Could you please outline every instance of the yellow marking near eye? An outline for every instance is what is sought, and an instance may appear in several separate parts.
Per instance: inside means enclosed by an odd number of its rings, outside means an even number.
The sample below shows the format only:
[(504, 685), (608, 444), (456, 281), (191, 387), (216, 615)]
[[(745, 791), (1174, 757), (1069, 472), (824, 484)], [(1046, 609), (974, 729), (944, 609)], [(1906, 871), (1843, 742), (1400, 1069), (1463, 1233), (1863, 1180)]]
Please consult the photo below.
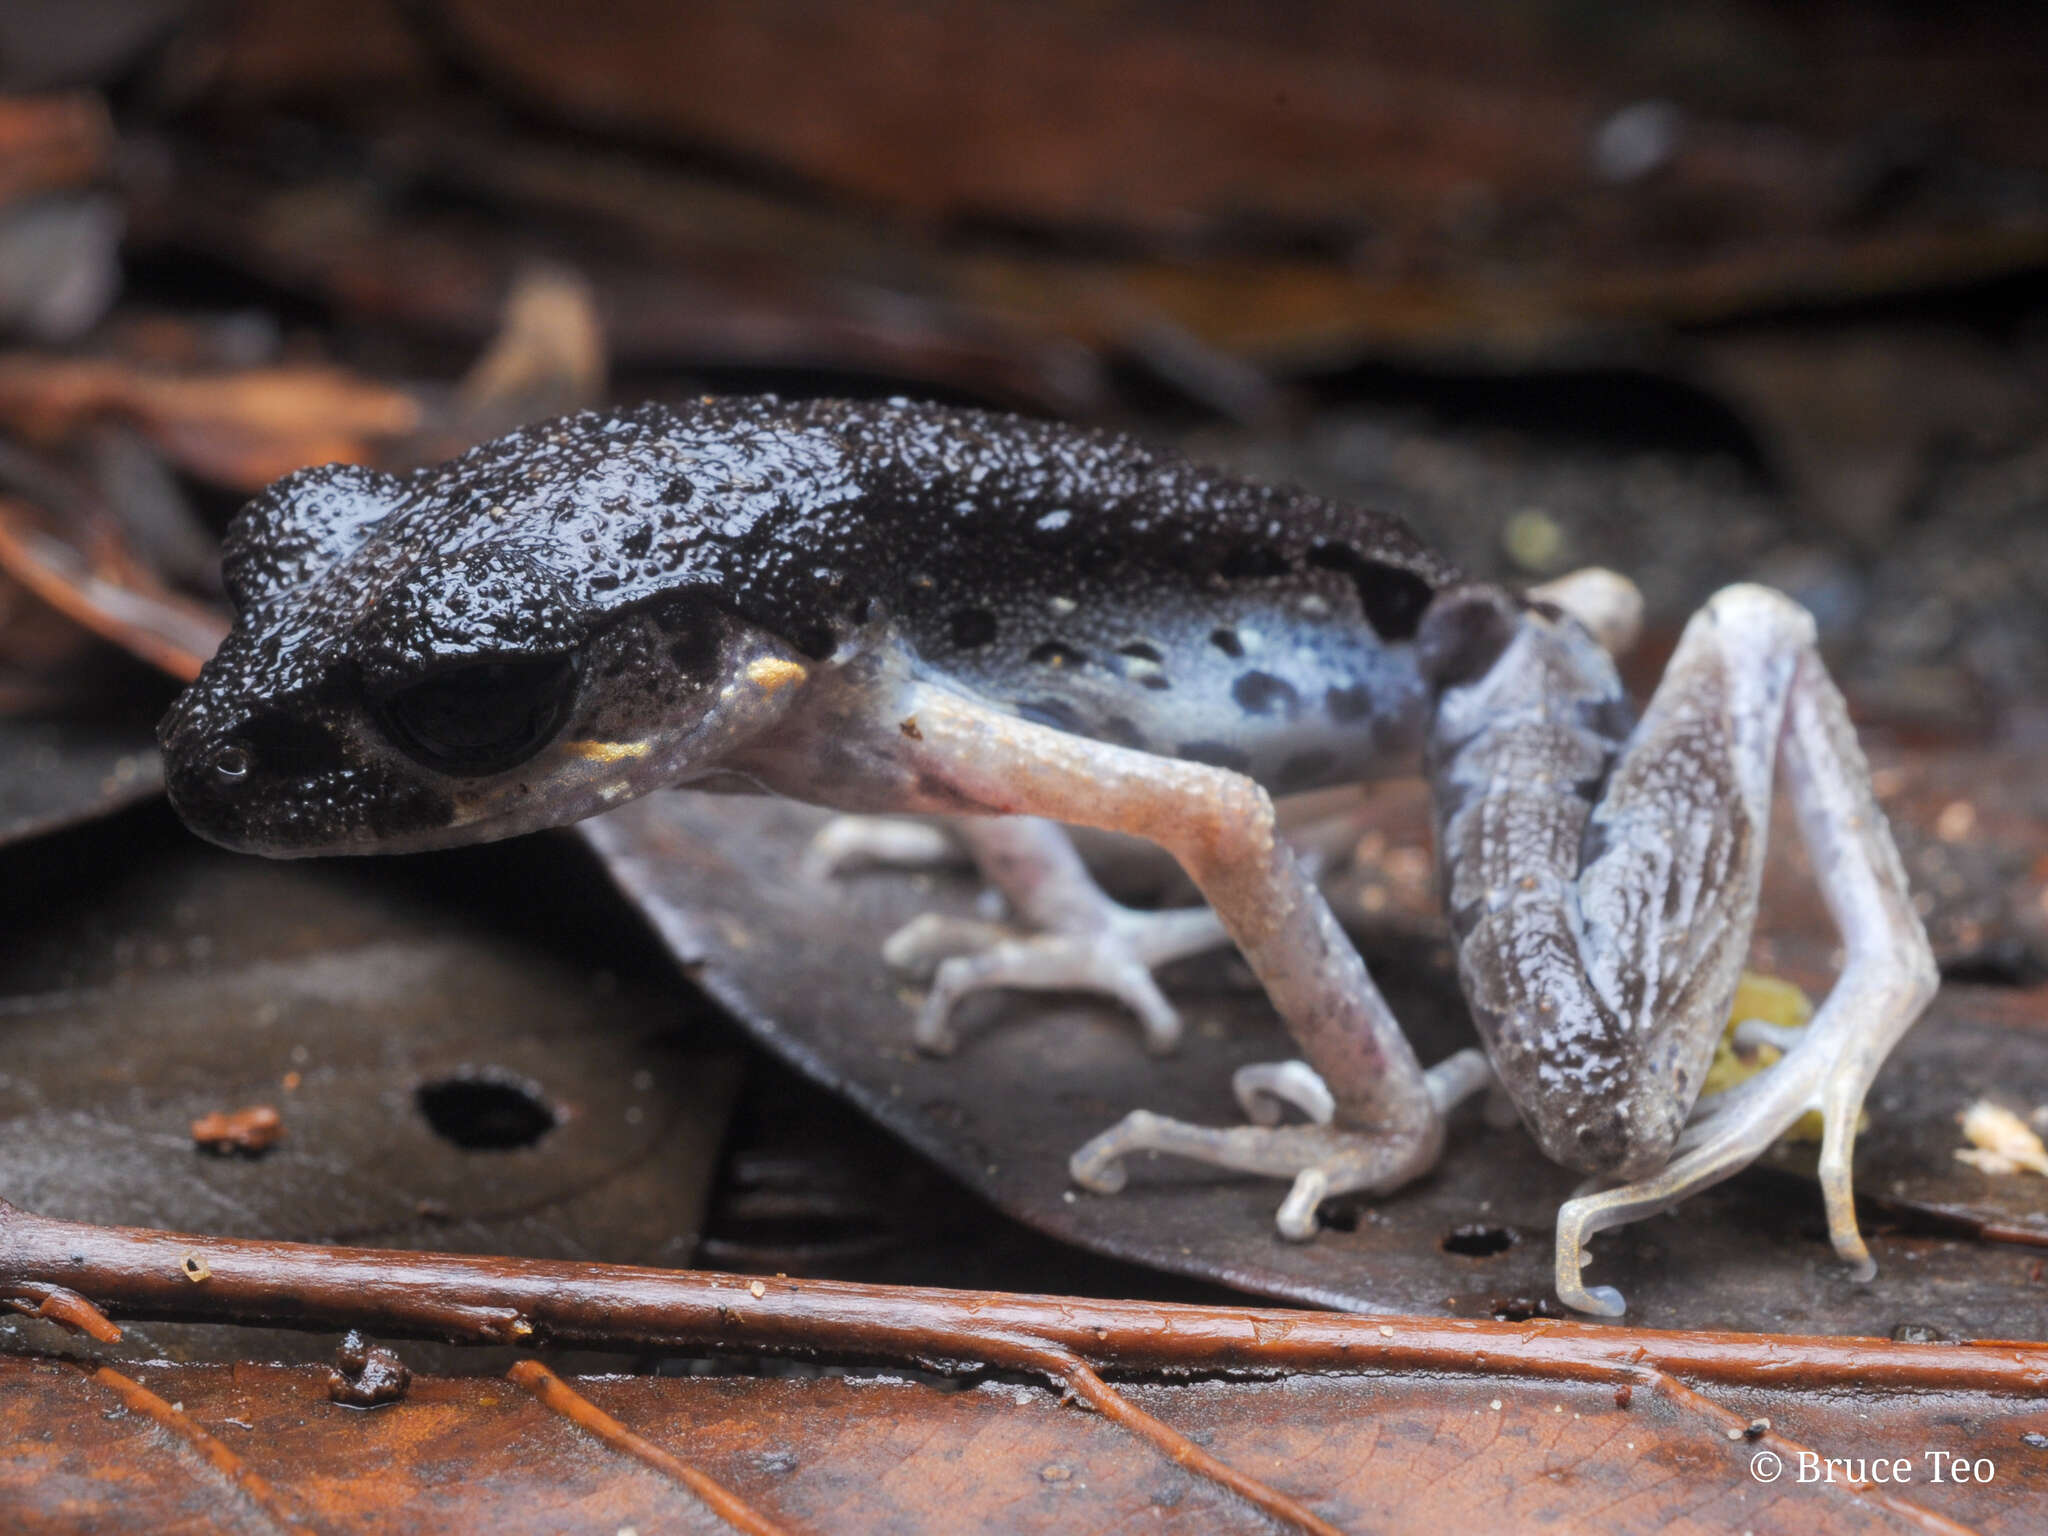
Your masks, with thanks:
[(608, 742), (587, 740), (564, 743), (564, 750), (572, 755), (593, 761), (609, 763), (645, 757), (651, 750), (651, 742)]
[(771, 693), (785, 686), (805, 680), (808, 676), (807, 669), (801, 665), (784, 659), (764, 657), (756, 660), (747, 667), (745, 675), (750, 682)]

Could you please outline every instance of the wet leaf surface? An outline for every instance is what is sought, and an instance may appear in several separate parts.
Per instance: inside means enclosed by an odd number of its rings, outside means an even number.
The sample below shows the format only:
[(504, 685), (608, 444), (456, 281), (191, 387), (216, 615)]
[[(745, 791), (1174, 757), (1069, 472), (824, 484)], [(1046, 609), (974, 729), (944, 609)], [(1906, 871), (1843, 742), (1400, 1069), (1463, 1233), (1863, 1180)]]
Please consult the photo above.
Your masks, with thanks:
[[(576, 934), (622, 916), (599, 884), (597, 913), (574, 906), (578, 883), (545, 841), (423, 868), (420, 861), (273, 863), (230, 855), (193, 840), (160, 805), (65, 841), (17, 847), (0, 862), (10, 940), (0, 967), (0, 1157), (11, 1197), (68, 1217), (368, 1244), (678, 1263), (692, 1254), (739, 1070), (727, 1047), (692, 1022), (702, 1008), (655, 963), (623, 978), (611, 969), (636, 953), (627, 943), (596, 963)], [(277, 1108), (285, 1135), (261, 1158), (213, 1156), (194, 1142), (193, 1122), (255, 1103)], [(132, 1329), (137, 1351), (214, 1359), (261, 1351), (304, 1357), (303, 1339)], [(495, 905), (470, 894), (478, 885), (504, 894)]]
[[(2048, 1411), (2035, 1399), (1965, 1391), (1905, 1395), (1880, 1403), (1830, 1392), (1668, 1384), (1619, 1393), (1611, 1380), (1534, 1380), (1508, 1365), (1453, 1377), (1394, 1369), (1369, 1374), (1126, 1385), (1124, 1394), (1222, 1459), (1290, 1490), (1339, 1529), (1427, 1533), (1453, 1508), (1466, 1528), (1702, 1532), (1731, 1530), (1924, 1531), (1943, 1519), (1989, 1534), (2026, 1531), (2048, 1492)], [(724, 1529), (685, 1487), (501, 1379), (416, 1378), (403, 1402), (369, 1412), (332, 1404), (323, 1372), (263, 1365), (134, 1367), (131, 1378), (177, 1408), (168, 1429), (74, 1366), (7, 1357), (0, 1370), (0, 1493), (26, 1533), (276, 1529), (267, 1510), (337, 1532), (455, 1529), (561, 1533)], [(716, 1481), (784, 1530), (1076, 1530), (1268, 1531), (1274, 1523), (1123, 1431), (1038, 1385), (993, 1378), (966, 1387), (866, 1373), (814, 1378), (583, 1378), (566, 1384), (587, 1403)], [(1798, 1482), (1801, 1449), (1819, 1456), (1906, 1456), (1913, 1481), (1897, 1488)], [(1994, 1465), (1991, 1483), (1931, 1482), (1932, 1449)], [(224, 1446), (263, 1492), (252, 1499), (194, 1450), (196, 1434)], [(1788, 1466), (1769, 1484), (1750, 1471), (1762, 1451)], [(1753, 1441), (1744, 1429), (1759, 1417), (1771, 1422)]]
[[(1225, 958), (1190, 962), (1170, 989), (1190, 1026), (1181, 1053), (1160, 1062), (1144, 1056), (1133, 1022), (1095, 1003), (1009, 997), (971, 1004), (955, 1058), (923, 1058), (908, 1043), (916, 992), (880, 960), (882, 938), (923, 910), (969, 915), (977, 888), (969, 876), (872, 871), (816, 886), (797, 867), (823, 815), (798, 806), (675, 795), (652, 797), (586, 826), (585, 834), (692, 975), (786, 1061), (854, 1102), (1022, 1221), (1101, 1252), (1273, 1296), (1350, 1309), (1525, 1316), (1552, 1306), (1550, 1227), (1575, 1177), (1544, 1162), (1520, 1129), (1488, 1130), (1475, 1112), (1459, 1116), (1444, 1166), (1418, 1186), (1382, 1203), (1335, 1205), (1313, 1244), (1285, 1244), (1271, 1230), (1280, 1187), (1160, 1157), (1137, 1162), (1124, 1195), (1102, 1199), (1073, 1190), (1064, 1169), (1070, 1151), (1138, 1106), (1209, 1123), (1235, 1123), (1228, 1078), (1238, 1064), (1287, 1056), (1286, 1038), (1254, 985)], [(1893, 1220), (1872, 1223), (1879, 1280), (1856, 1286), (1826, 1248), (1816, 1188), (1788, 1174), (1763, 1169), (1687, 1201), (1678, 1211), (1601, 1237), (1591, 1273), (1628, 1295), (1631, 1321), (1652, 1326), (1878, 1334), (1917, 1322), (1959, 1337), (2042, 1337), (2048, 1315), (2038, 1191), (2022, 1180), (1991, 1181), (1950, 1159), (1956, 1112), (1989, 1085), (2023, 1104), (2048, 1102), (2048, 1033), (2037, 1008), (1999, 991), (1951, 985), (1894, 1056), (1872, 1098), (1874, 1124), (1859, 1144), (1865, 1194), (1893, 1196)], [(1438, 945), (1397, 927), (1361, 944), (1425, 1062), (1467, 1043), (1470, 1028)], [(1958, 1234), (1953, 1220), (1915, 1225), (1914, 1210), (1968, 1211), (2027, 1243), (1978, 1243)], [(1798, 930), (1775, 941), (1798, 956)]]
[(161, 765), (149, 732), (135, 727), (76, 720), (0, 716), (0, 846), (109, 814), (162, 792)]

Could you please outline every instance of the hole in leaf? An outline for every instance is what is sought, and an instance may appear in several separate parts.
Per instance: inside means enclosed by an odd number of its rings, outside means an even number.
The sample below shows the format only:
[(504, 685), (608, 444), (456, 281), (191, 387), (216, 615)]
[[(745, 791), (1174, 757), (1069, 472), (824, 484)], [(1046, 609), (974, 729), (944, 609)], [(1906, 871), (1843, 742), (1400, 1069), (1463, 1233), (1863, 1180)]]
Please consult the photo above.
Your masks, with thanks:
[(1509, 1249), (1516, 1242), (1513, 1232), (1504, 1228), (1479, 1224), (1468, 1224), (1455, 1228), (1443, 1238), (1441, 1247), (1446, 1252), (1479, 1258), (1495, 1256)]
[(558, 1116), (536, 1085), (511, 1073), (487, 1068), (467, 1071), (419, 1085), (415, 1092), (415, 1102), (437, 1137), (466, 1150), (509, 1150), (532, 1146), (558, 1124)]

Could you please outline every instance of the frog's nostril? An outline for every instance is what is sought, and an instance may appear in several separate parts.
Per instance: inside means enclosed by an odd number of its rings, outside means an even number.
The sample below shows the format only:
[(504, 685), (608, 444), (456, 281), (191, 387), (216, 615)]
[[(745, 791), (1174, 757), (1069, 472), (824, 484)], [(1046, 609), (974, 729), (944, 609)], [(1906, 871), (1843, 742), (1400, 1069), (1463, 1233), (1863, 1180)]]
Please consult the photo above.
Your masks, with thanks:
[(241, 746), (231, 744), (221, 748), (213, 754), (211, 764), (214, 776), (220, 782), (231, 785), (239, 783), (247, 778), (251, 767), (250, 753)]

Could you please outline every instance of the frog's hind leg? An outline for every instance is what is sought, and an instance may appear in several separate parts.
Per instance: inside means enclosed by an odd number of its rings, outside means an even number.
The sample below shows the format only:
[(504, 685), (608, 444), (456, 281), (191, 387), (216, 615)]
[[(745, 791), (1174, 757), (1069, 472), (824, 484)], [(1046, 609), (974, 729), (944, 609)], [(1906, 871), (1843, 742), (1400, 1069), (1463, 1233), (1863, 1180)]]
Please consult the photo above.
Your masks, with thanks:
[[(1076, 1180), (1106, 1192), (1121, 1184), (1120, 1158), (1140, 1150), (1160, 1150), (1297, 1181), (1279, 1220), (1288, 1235), (1306, 1235), (1317, 1199), (1350, 1190), (1391, 1190), (1432, 1167), (1442, 1147), (1442, 1118), (1432, 1086), (1350, 942), (1279, 830), (1265, 790), (1241, 774), (1100, 743), (1023, 720), (947, 691), (919, 685), (909, 711), (918, 727), (915, 771), (990, 815), (1038, 817), (1136, 835), (1164, 847), (1178, 859), (1261, 981), (1313, 1070), (1261, 1070), (1241, 1086), (1247, 1101), (1269, 1120), (1275, 1099), (1302, 1105), (1328, 1123), (1205, 1128), (1138, 1112), (1075, 1154)], [(1033, 838), (1016, 823), (986, 822), (977, 836)]]
[[(1653, 1213), (1748, 1166), (1810, 1108), (1825, 1116), (1821, 1179), (1834, 1247), (1866, 1279), (1875, 1271), (1855, 1223), (1850, 1159), (1862, 1102), (1884, 1058), (1932, 997), (1936, 969), (1844, 705), (1815, 650), (1812, 619), (1788, 599), (1760, 587), (1738, 586), (1717, 594), (1687, 628), (1659, 689), (1571, 839), (1561, 821), (1541, 847), (1525, 837), (1536, 793), (1501, 770), (1518, 761), (1488, 737), (1531, 728), (1457, 718), (1480, 699), (1445, 694), (1434, 755), (1463, 984), (1507, 1078), (1538, 1014), (1556, 1031), (1543, 1082), (1598, 1082), (1597, 1094), (1559, 1086), (1525, 1112), (1553, 1155), (1572, 1163), (1570, 1138), (1598, 1130), (1614, 1187), (1574, 1197), (1558, 1213), (1556, 1285), (1561, 1299), (1580, 1310), (1619, 1316), (1624, 1300), (1612, 1287), (1585, 1287), (1580, 1273), (1591, 1234)], [(1755, 916), (1774, 767), (1793, 803), (1817, 878), (1846, 945), (1844, 970), (1802, 1039), (1769, 1071), (1702, 1105), (1682, 1130), (1667, 1119), (1690, 1100), (1725, 1015)], [(1545, 626), (1533, 626), (1469, 692), (1505, 687), (1487, 714), (1513, 722), (1518, 663), (1555, 695), (1558, 658), (1544, 656)], [(1560, 730), (1553, 697), (1546, 729)]]

